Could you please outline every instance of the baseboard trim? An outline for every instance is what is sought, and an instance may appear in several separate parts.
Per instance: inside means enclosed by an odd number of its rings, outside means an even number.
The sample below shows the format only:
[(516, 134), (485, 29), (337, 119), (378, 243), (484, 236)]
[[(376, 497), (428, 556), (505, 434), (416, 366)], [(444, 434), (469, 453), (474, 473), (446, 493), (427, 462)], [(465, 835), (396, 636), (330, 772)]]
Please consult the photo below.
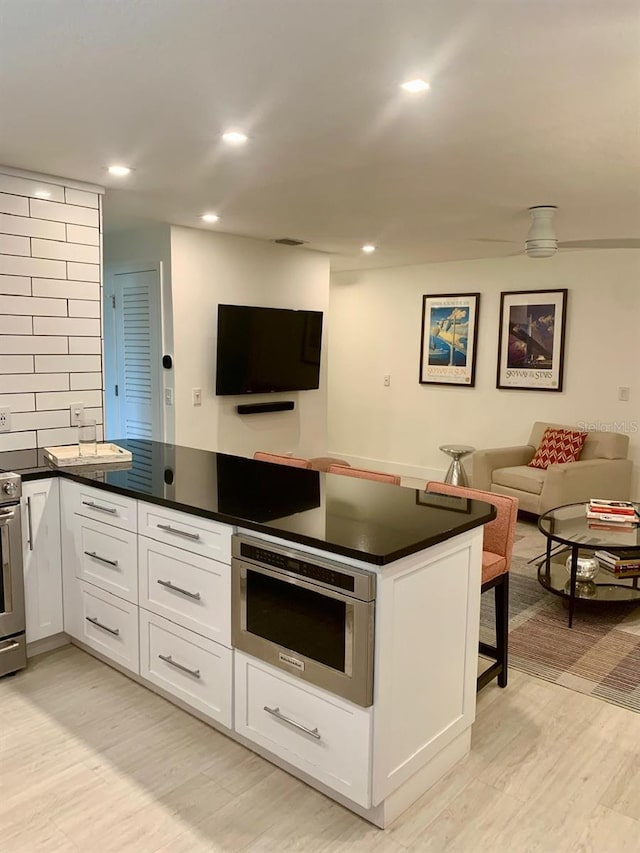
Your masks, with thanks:
[(54, 650), (70, 643), (70, 637), (63, 632), (27, 644), (27, 659)]

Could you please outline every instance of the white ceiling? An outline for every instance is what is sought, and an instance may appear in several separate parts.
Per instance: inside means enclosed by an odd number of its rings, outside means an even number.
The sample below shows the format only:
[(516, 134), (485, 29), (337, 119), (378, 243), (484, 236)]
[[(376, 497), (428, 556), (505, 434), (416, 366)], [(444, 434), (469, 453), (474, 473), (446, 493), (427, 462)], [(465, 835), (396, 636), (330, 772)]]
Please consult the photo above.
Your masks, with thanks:
[[(296, 237), (331, 255), (335, 270), (510, 254), (518, 250), (528, 228), (529, 205), (558, 204), (556, 226), (560, 240), (640, 237), (640, 4), (635, 0), (47, 0), (0, 0), (0, 164), (106, 185), (105, 225), (112, 230), (155, 219), (200, 228), (199, 214), (214, 209), (222, 219), (211, 229), (263, 238)], [(225, 146), (219, 135), (228, 128), (244, 129), (252, 139), (239, 149)], [(430, 93), (410, 96), (398, 84), (417, 76), (431, 81)], [(108, 177), (104, 167), (114, 161), (134, 166), (135, 172), (124, 181)], [(360, 246), (369, 240), (380, 247), (374, 256), (361, 255)]]

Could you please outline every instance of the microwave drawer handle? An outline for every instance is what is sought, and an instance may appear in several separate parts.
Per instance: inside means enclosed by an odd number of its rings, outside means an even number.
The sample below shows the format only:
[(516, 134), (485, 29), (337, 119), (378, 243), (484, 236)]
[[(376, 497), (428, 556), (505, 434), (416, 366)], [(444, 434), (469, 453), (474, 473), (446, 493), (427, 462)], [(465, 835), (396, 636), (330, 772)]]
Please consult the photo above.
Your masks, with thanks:
[(200, 534), (180, 530), (175, 528), (170, 525), (166, 524), (159, 524), (158, 522), (157, 526), (158, 528), (167, 532), (187, 538), (196, 541), (200, 540)]
[(114, 629), (100, 623), (97, 618), (91, 617), (85, 617), (88, 622), (115, 636), (119, 636), (120, 632), (119, 629)]
[(201, 600), (201, 594), (198, 592), (192, 592), (183, 588), (177, 586), (172, 583), (171, 580), (166, 580), (158, 579), (157, 583), (167, 588), (180, 593), (190, 598), (197, 600)]
[(117, 514), (117, 508), (112, 507), (108, 507), (98, 504), (93, 501), (87, 501), (83, 500), (82, 504), (91, 508), (92, 509), (108, 513), (113, 515)]
[(171, 655), (166, 655), (158, 654), (159, 659), (160, 659), (174, 667), (199, 679), (201, 678), (200, 669), (193, 670), (173, 660)]
[(312, 730), (281, 713), (279, 707), (273, 708), (264, 705), (263, 710), (280, 720), (305, 733), (319, 740), (322, 739), (317, 727)]
[(99, 555), (95, 552), (84, 551), (84, 554), (98, 561), (113, 567), (118, 567), (118, 560), (111, 560), (103, 557)]

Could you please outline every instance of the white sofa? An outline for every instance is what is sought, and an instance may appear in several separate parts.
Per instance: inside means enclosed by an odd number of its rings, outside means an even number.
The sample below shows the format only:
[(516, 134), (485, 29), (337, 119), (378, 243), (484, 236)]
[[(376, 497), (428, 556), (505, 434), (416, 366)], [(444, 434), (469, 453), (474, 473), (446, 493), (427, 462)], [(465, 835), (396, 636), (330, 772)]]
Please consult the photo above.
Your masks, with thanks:
[(528, 467), (546, 428), (577, 430), (574, 426), (535, 422), (527, 445), (480, 450), (473, 453), (472, 472), (472, 487), (519, 498), (519, 509), (539, 516), (555, 506), (588, 500), (594, 497), (608, 499), (628, 499), (630, 495), (632, 463), (627, 457), (629, 440), (628, 436), (613, 432), (589, 432), (578, 461), (551, 465), (545, 470)]

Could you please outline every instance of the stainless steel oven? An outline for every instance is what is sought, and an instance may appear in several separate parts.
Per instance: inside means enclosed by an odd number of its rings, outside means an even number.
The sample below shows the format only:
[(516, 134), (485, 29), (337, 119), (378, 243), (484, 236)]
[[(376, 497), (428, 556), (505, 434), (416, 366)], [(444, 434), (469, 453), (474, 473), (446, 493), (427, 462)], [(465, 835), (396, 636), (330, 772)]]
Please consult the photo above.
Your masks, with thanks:
[(0, 676), (15, 672), (26, 665), (25, 614), (20, 510), (21, 482), (19, 475), (8, 473), (0, 473)]
[(236, 535), (232, 541), (232, 642), (234, 647), (366, 708), (373, 703), (373, 660), (375, 593), (375, 574), (246, 536)]

